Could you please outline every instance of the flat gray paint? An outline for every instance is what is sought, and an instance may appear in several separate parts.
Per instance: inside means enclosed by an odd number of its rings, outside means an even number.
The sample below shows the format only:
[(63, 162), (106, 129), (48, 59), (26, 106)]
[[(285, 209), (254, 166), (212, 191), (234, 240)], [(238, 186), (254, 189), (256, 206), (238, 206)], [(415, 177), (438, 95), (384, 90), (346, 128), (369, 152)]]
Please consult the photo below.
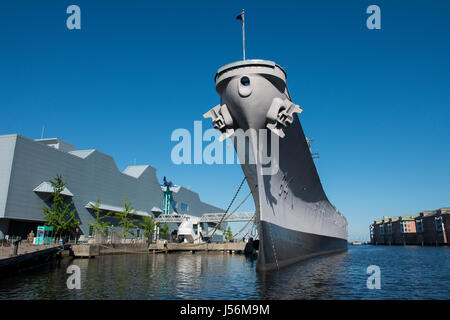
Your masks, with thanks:
[[(4, 238), (2, 234), (7, 232), (7, 220), (42, 221), (43, 217), (42, 208), (45, 204), (42, 198), (32, 190), (44, 181), (48, 181), (54, 178), (57, 174), (61, 174), (68, 188), (73, 194), (73, 201), (81, 222), (80, 227), (84, 234), (89, 234), (89, 222), (93, 221), (92, 215), (85, 207), (88, 202), (94, 202), (99, 198), (105, 204), (116, 206), (120, 206), (122, 197), (126, 196), (136, 209), (150, 213), (152, 207), (163, 208), (163, 196), (160, 184), (156, 175), (156, 169), (148, 165), (142, 166), (130, 166), (120, 173), (113, 158), (97, 150), (75, 150), (74, 146), (59, 139), (32, 140), (19, 135), (0, 135), (0, 238)], [(207, 212), (224, 212), (222, 209), (201, 202), (198, 194), (182, 187), (178, 187), (180, 191), (174, 195), (179, 207), (181, 202), (188, 204), (189, 210), (188, 214), (199, 216)]]

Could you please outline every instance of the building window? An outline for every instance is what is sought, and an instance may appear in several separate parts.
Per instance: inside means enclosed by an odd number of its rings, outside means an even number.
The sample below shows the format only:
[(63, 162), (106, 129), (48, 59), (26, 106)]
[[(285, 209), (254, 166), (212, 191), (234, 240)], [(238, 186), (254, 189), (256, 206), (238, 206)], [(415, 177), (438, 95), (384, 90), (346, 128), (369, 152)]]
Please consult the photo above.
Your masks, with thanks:
[(424, 232), (424, 228), (423, 221), (421, 218), (420, 220), (416, 220), (417, 233), (418, 232)]
[(408, 229), (407, 228), (407, 223), (402, 221), (401, 224), (401, 232), (403, 233), (407, 233)]
[(384, 225), (381, 225), (380, 228), (380, 235), (384, 235)]
[(436, 231), (443, 231), (444, 227), (443, 229), (443, 222), (442, 217), (436, 217), (435, 219), (435, 223)]
[(189, 210), (189, 206), (187, 204), (183, 203), (181, 203), (180, 208), (182, 211), (187, 211)]
[(392, 234), (392, 225), (390, 222), (387, 226), (387, 232), (388, 234)]

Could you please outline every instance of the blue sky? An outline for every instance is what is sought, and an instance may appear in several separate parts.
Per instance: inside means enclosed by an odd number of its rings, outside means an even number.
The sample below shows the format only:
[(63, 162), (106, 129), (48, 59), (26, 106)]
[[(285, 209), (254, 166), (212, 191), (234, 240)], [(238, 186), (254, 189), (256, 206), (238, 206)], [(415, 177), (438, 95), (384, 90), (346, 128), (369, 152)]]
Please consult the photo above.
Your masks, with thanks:
[[(176, 143), (170, 141), (171, 132), (179, 127), (193, 130), (193, 121), (202, 121), (202, 114), (220, 102), (212, 78), (221, 65), (242, 59), (241, 24), (234, 18), (244, 7), (246, 11), (246, 57), (273, 60), (285, 68), (288, 74), (288, 85), (294, 102), (302, 106), (301, 122), (307, 137), (314, 138), (313, 151), (321, 153), (316, 165), (329, 200), (348, 218), (350, 239), (367, 237), (369, 223), (385, 215), (415, 214), (421, 211), (450, 205), (450, 2), (444, 1), (222, 1), (18, 1), (0, 2), (0, 134), (18, 133), (30, 138), (39, 138), (45, 123), (45, 137), (60, 137), (82, 149), (95, 148), (113, 156), (121, 170), (132, 164), (149, 164), (157, 168), (160, 180), (165, 175), (174, 182), (198, 191), (203, 200), (226, 208), (243, 176), (239, 165), (173, 165), (169, 154)], [(81, 30), (68, 30), (66, 9), (71, 3), (81, 7)], [(381, 30), (368, 30), (366, 9), (371, 3), (381, 7)], [(254, 205), (250, 201), (242, 210), (252, 210)], [(212, 128), (208, 119), (203, 121), (203, 128)], [(247, 187), (236, 201), (242, 199), (248, 191)]]

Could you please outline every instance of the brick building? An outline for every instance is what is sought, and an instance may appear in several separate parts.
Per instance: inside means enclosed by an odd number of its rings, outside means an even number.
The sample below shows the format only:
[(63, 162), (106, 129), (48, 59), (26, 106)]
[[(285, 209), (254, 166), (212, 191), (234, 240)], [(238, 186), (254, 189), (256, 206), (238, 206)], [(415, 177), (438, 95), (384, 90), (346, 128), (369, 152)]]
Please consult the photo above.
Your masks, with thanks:
[(420, 215), (415, 218), (415, 220), (417, 231), (417, 240), (418, 244), (427, 245), (431, 245), (448, 244), (448, 241), (450, 233), (450, 220), (449, 216), (450, 212), (450, 208), (442, 208), (437, 210), (431, 211), (425, 211), (420, 213)]
[(424, 211), (417, 215), (406, 215), (389, 218), (385, 216), (380, 220), (375, 220), (370, 227), (371, 244), (390, 245), (448, 245), (450, 233), (450, 208), (442, 208), (436, 210)]

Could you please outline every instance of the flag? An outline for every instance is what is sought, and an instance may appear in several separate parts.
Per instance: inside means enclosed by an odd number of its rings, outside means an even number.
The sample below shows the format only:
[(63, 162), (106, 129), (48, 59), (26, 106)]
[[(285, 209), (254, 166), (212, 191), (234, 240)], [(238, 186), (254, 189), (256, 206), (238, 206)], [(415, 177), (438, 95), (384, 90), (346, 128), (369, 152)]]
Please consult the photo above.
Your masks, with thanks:
[(244, 14), (245, 12), (243, 8), (242, 11), (236, 18), (238, 20), (239, 20), (243, 21), (244, 17)]

